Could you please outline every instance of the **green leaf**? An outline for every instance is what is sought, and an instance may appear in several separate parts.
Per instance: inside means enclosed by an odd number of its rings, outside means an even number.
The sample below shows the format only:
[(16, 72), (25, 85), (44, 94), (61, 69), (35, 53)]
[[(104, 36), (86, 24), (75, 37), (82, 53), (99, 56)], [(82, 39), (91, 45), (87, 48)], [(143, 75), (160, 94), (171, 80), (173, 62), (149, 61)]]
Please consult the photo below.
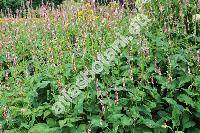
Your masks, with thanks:
[(21, 123), (20, 128), (25, 127), (23, 128), (29, 129), (31, 127), (26, 123)]
[(139, 112), (139, 108), (138, 107), (134, 107), (134, 105), (130, 110), (131, 116), (135, 118), (138, 118), (140, 116)]
[(93, 126), (96, 127), (94, 126), (101, 127), (100, 122), (101, 122), (101, 118), (98, 116), (94, 116), (91, 118), (91, 122), (92, 126)]
[(51, 111), (50, 110), (46, 110), (43, 115), (43, 119), (47, 117), (47, 116), (51, 114)]
[(85, 124), (80, 124), (78, 128), (78, 132), (83, 133), (88, 133), (86, 132), (87, 130), (87, 125)]
[(49, 81), (43, 81), (36, 86), (39, 88), (44, 88), (51, 82)]
[(183, 130), (185, 130), (187, 128), (193, 127), (197, 124), (195, 122), (190, 120), (190, 116), (187, 112), (187, 115), (186, 112), (183, 116), (182, 120)]
[(190, 81), (190, 77), (185, 75), (183, 75), (183, 76), (178, 78), (179, 80), (178, 88), (180, 88), (184, 86), (185, 84), (186, 83)]
[(170, 104), (176, 106), (178, 105), (176, 101), (171, 98), (162, 98), (165, 100)]
[(4, 132), (2, 133), (15, 133), (19, 131), (16, 129), (12, 129), (10, 130), (4, 130)]
[(81, 94), (76, 98), (77, 100), (75, 102), (76, 105), (75, 105), (74, 109), (76, 113), (82, 113), (83, 111), (83, 105), (84, 97), (83, 93)]
[(143, 119), (143, 122), (147, 127), (151, 128), (155, 128), (159, 125), (157, 124), (152, 120), (150, 119)]
[(184, 94), (182, 94), (178, 96), (177, 99), (178, 99), (182, 102), (186, 103), (187, 105), (191, 105), (193, 107), (194, 106), (194, 102), (191, 97), (188, 96)]
[(132, 125), (133, 121), (132, 119), (124, 115), (125, 116), (121, 117), (121, 122), (123, 126), (128, 126)]
[(108, 116), (108, 117), (109, 122), (113, 122), (111, 123), (119, 121), (123, 115), (124, 114), (112, 114)]
[(43, 115), (43, 111), (45, 110), (38, 110), (36, 113), (36, 117), (41, 116)]
[(178, 126), (180, 125), (180, 121), (179, 116), (180, 118), (181, 113), (179, 109), (180, 108), (174, 107), (173, 106), (172, 115), (172, 119), (173, 127)]
[(52, 118), (47, 118), (46, 121), (49, 127), (52, 127), (59, 126), (57, 122), (57, 121)]
[(59, 120), (59, 124), (61, 128), (64, 127), (67, 121), (67, 119), (63, 119), (65, 120)]
[(32, 119), (29, 123), (30, 126), (33, 126), (35, 121), (35, 114), (32, 114)]
[(170, 116), (167, 112), (163, 111), (158, 111), (157, 115), (158, 114), (161, 118), (167, 119), (166, 120), (170, 119)]
[(35, 124), (31, 129), (29, 129), (28, 133), (33, 133), (42, 132), (47, 133), (49, 129), (48, 125), (43, 123), (37, 123), (39, 124)]
[(194, 83), (196, 87), (200, 89), (200, 76), (196, 76)]

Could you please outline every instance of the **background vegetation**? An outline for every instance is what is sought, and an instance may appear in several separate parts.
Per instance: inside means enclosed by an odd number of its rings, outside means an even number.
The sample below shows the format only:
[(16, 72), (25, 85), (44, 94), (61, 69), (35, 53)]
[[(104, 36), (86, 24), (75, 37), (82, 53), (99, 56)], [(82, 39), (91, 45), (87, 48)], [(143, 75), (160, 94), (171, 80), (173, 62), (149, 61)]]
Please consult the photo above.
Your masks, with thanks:
[[(58, 9), (42, 5), (37, 11), (32, 9), (25, 13), (26, 18), (19, 14), (16, 18), (12, 18), (7, 14), (1, 15), (5, 18), (0, 19), (0, 122), (5, 133), (20, 132), (39, 133), (37, 132), (56, 133), (65, 132), (74, 133), (79, 132), (83, 133), (87, 132), (122, 133), (128, 132), (135, 133), (141, 133), (145, 132), (160, 133), (174, 132), (179, 133), (200, 133), (200, 73), (199, 69), (200, 65), (199, 36), (199, 5), (198, 1), (194, 0), (183, 2), (176, 0), (163, 0), (159, 1), (154, 0), (144, 4), (137, 1), (138, 12), (131, 12), (128, 10), (119, 9), (117, 3), (111, 3), (107, 6), (99, 6), (95, 11), (90, 4), (83, 5), (72, 3), (68, 6), (62, 6)], [(104, 71), (100, 74), (95, 76), (95, 80), (84, 89), (81, 94), (71, 103), (67, 102), (64, 114), (56, 115), (51, 106), (56, 102), (63, 89), (67, 89), (69, 84), (75, 84), (78, 75), (80, 71), (86, 71), (90, 69), (97, 56), (97, 53), (102, 53), (113, 44), (118, 37), (117, 32), (124, 36), (132, 36), (133, 40), (129, 43), (127, 47), (123, 48), (110, 66), (104, 66)], [(145, 14), (150, 21), (147, 25), (142, 28), (139, 35), (130, 34), (129, 26), (137, 14)]]
[(56, 5), (57, 5), (61, 4), (63, 0), (0, 0), (0, 10), (6, 11), (9, 7), (10, 11), (11, 9), (13, 13), (16, 13), (16, 10), (20, 8), (23, 8), (23, 5), (25, 5), (29, 3), (30, 5), (31, 3), (31, 7), (35, 8), (40, 6), (42, 2), (46, 3), (49, 2), (50, 4), (53, 3)]

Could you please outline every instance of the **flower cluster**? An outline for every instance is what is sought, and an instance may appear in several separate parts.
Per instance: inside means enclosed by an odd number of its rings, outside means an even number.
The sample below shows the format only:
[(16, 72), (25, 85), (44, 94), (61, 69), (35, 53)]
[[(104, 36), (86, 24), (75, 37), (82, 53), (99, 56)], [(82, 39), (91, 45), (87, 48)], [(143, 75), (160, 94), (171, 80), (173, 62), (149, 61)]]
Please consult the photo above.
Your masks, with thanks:
[(84, 20), (93, 21), (99, 18), (100, 17), (96, 15), (94, 11), (90, 6), (86, 5), (86, 7), (81, 9), (77, 12), (77, 16), (79, 20), (83, 20), (84, 18)]
[[(68, 106), (66, 107), (70, 106), (70, 102), (73, 102), (73, 99), (77, 97), (82, 92), (81, 90), (86, 88), (90, 82), (94, 80), (95, 78), (95, 74), (100, 74), (103, 70), (103, 66), (106, 65), (111, 65), (111, 62), (114, 61), (115, 57), (117, 54), (117, 52), (120, 52), (120, 48), (122, 48), (126, 46), (128, 44), (129, 40), (132, 40), (132, 37), (129, 38), (127, 37), (120, 36), (120, 39), (118, 39), (113, 43), (112, 48), (108, 48), (104, 53), (104, 55), (100, 54), (97, 55), (97, 60), (92, 65), (92, 70), (87, 70), (84, 72), (81, 71), (80, 74), (77, 79), (76, 84), (77, 85), (71, 85), (69, 89), (66, 89), (62, 90), (62, 96), (59, 95), (58, 98), (59, 100), (52, 106), (52, 110), (54, 110), (56, 114), (60, 114), (65, 112), (65, 107)], [(67, 99), (68, 101), (64, 100)], [(65, 91), (68, 90), (68, 92)], [(90, 78), (88, 77), (91, 76)], [(99, 90), (98, 91), (99, 93)]]

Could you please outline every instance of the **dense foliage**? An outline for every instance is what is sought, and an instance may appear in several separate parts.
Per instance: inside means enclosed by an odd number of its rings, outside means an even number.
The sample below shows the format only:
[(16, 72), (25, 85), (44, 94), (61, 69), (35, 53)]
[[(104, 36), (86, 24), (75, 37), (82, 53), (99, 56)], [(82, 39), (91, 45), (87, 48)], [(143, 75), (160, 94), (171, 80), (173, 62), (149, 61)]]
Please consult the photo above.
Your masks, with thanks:
[[(137, 2), (136, 4), (139, 12), (131, 13), (128, 11), (118, 8), (118, 4), (112, 3), (107, 7), (97, 7), (96, 11), (89, 3), (80, 7), (73, 5), (56, 9), (44, 6), (37, 10), (30, 10), (27, 14), (27, 18), (21, 18), (20, 14), (16, 19), (8, 18), (0, 19), (0, 123), (6, 133), (15, 132), (23, 132), (36, 133), (40, 132), (49, 133), (83, 133), (87, 132), (118, 133), (142, 133), (146, 132), (157, 133), (177, 132), (178, 133), (200, 133), (200, 74), (199, 70), (200, 64), (199, 37), (199, 21), (198, 16), (199, 10), (197, 1), (191, 0), (190, 3), (181, 3), (177, 0), (169, 0), (153, 1), (144, 4)], [(114, 41), (118, 38), (118, 34), (132, 38), (126, 47), (122, 48), (114, 60), (110, 65), (104, 65), (102, 73), (95, 75), (95, 80), (88, 85), (77, 98), (73, 99), (71, 103), (66, 100), (64, 113), (56, 114), (52, 107), (55, 102), (58, 101), (58, 97), (65, 88), (67, 92), (70, 85), (75, 84), (80, 71), (86, 71), (92, 68), (92, 64), (96, 59), (98, 53), (103, 53), (108, 48), (110, 48)], [(131, 26), (135, 26), (134, 20), (136, 15), (147, 16), (147, 19), (141, 18), (142, 23), (146, 23), (141, 27), (139, 34), (129, 30)]]
[(4, 12), (8, 10), (9, 9), (14, 13), (16, 13), (16, 10), (23, 7), (23, 5), (31, 4), (32, 7), (35, 8), (41, 5), (42, 2), (47, 3), (47, 2), (52, 3), (54, 3), (56, 5), (61, 4), (63, 0), (27, 0), (29, 1), (25, 0), (0, 0), (0, 10), (3, 10)]

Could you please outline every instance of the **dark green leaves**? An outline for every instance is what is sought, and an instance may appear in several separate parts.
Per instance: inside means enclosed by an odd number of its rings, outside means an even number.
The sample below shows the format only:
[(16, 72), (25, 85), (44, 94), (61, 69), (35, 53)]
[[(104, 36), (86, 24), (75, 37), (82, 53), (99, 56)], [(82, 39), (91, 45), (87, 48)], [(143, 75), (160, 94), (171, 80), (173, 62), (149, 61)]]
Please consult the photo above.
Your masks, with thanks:
[(194, 102), (191, 97), (188, 96), (184, 94), (182, 94), (178, 96), (178, 99), (182, 102), (183, 102), (187, 105), (189, 105), (193, 107), (194, 106)]
[(187, 129), (185, 128), (190, 128), (195, 126), (197, 124), (195, 122), (191, 120), (191, 117), (189, 113), (185, 113), (182, 118), (182, 122), (183, 130)]

